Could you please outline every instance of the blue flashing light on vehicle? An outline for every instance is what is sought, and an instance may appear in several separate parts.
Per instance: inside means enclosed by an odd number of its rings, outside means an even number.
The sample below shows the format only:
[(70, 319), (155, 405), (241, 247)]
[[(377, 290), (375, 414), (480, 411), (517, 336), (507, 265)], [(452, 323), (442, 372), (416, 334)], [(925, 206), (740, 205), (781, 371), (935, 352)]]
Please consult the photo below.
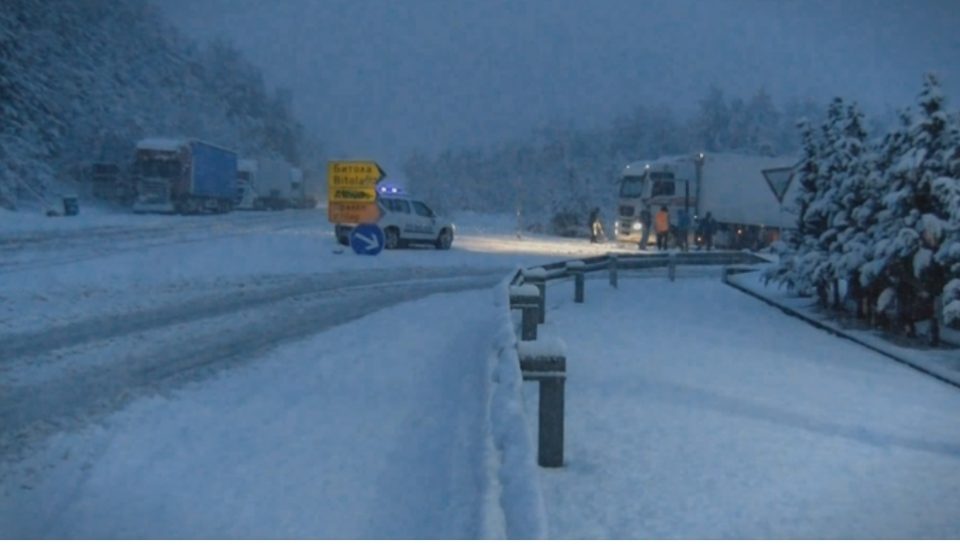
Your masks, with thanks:
[(382, 185), (377, 188), (378, 194), (382, 196), (404, 196), (406, 195), (405, 191), (401, 188), (397, 186), (387, 185)]

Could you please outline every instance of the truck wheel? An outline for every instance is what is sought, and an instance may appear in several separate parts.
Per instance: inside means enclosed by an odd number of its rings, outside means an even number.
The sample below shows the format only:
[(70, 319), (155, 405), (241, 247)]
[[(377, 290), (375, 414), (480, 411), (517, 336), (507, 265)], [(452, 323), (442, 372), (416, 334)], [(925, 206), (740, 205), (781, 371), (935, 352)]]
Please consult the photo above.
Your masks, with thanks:
[(447, 250), (451, 247), (453, 239), (452, 235), (450, 231), (446, 229), (442, 230), (435, 243), (435, 247), (440, 250)]
[(393, 227), (385, 229), (385, 242), (384, 247), (387, 249), (396, 249), (400, 247), (399, 233), (397, 229)]

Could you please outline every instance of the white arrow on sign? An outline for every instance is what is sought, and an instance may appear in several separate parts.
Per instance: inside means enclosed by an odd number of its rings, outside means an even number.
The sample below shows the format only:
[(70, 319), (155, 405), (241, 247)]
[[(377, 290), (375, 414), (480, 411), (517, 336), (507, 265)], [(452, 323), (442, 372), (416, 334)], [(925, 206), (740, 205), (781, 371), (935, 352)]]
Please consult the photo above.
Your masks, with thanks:
[(371, 250), (379, 248), (379, 241), (376, 235), (371, 236), (369, 237), (359, 232), (356, 237), (366, 243), (366, 249)]

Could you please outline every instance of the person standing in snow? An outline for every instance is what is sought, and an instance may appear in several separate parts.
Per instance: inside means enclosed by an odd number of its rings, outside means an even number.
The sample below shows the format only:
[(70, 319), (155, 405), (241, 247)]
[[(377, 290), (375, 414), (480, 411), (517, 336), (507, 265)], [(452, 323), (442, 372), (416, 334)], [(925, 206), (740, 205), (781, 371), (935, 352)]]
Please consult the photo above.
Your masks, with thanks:
[(713, 246), (713, 236), (716, 230), (716, 222), (713, 218), (711, 212), (707, 212), (704, 218), (699, 222), (699, 232), (703, 239), (707, 251), (711, 250)]
[(666, 206), (662, 206), (655, 216), (655, 226), (657, 245), (657, 250), (667, 250), (670, 227), (669, 213)]
[(604, 234), (602, 224), (600, 221), (599, 207), (596, 207), (591, 211), (589, 219), (591, 238), (591, 243), (598, 243), (601, 238), (605, 237)]
[(677, 239), (679, 247), (682, 251), (687, 251), (688, 245), (688, 234), (690, 223), (689, 212), (685, 209), (678, 211), (677, 232)]
[(639, 217), (642, 229), (642, 235), (639, 246), (639, 249), (644, 250), (647, 248), (652, 222), (652, 216), (649, 207), (645, 204), (644, 204), (640, 213)]

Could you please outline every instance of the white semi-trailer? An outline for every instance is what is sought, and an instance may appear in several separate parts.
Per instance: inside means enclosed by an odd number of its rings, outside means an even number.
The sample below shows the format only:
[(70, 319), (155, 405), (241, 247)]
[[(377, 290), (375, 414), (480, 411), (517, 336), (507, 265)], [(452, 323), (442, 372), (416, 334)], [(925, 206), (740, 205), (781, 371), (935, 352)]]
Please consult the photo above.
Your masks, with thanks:
[[(799, 185), (791, 182), (797, 159), (793, 157), (776, 157), (735, 154), (707, 154), (700, 153), (630, 163), (623, 170), (619, 184), (618, 209), (614, 232), (619, 241), (639, 243), (643, 234), (640, 213), (646, 206), (653, 217), (662, 206), (667, 206), (672, 226), (676, 224), (683, 209), (688, 212), (691, 223), (689, 238), (694, 239), (698, 220), (710, 212), (717, 225), (714, 243), (719, 247), (742, 248), (757, 248), (778, 239), (782, 230), (794, 228), (796, 216), (793, 208)], [(781, 204), (773, 190), (786, 191)], [(651, 242), (655, 233), (651, 230), (649, 234)]]
[(286, 161), (274, 159), (240, 159), (237, 165), (236, 177), (238, 190), (236, 198), (237, 209), (246, 209), (262, 210), (273, 209), (284, 209), (292, 206), (298, 201), (297, 194), (292, 185), (291, 174), (292, 168)]

